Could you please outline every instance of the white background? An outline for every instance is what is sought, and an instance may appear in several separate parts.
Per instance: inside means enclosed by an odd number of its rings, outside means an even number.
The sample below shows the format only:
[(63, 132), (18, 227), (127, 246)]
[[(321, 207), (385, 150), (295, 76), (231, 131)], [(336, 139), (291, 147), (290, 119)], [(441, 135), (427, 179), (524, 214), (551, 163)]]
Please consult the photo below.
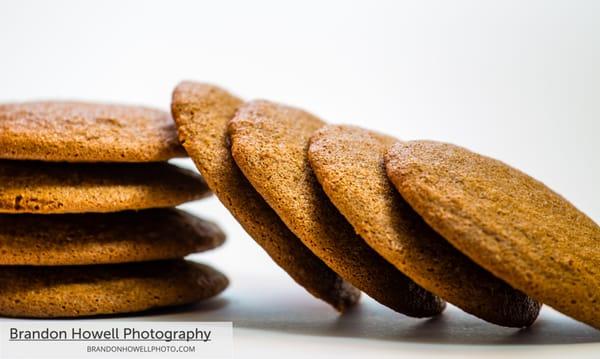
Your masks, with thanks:
[[(214, 82), (245, 98), (266, 98), (305, 108), (331, 122), (357, 124), (407, 139), (434, 139), (452, 142), (508, 162), (548, 184), (596, 221), (600, 221), (600, 143), (600, 1), (363, 1), (234, 2), (166, 1), (0, 1), (0, 101), (59, 98), (135, 103), (168, 109), (172, 88), (183, 79)], [(184, 206), (221, 223), (230, 237), (224, 248), (198, 257), (221, 268), (232, 278), (232, 286), (213, 309), (199, 308), (192, 318), (207, 320), (233, 320), (236, 326), (236, 352), (241, 356), (267, 352), (300, 356), (337, 353), (346, 357), (376, 352), (396, 356), (489, 354), (558, 355), (600, 352), (598, 344), (563, 345), (570, 342), (600, 342), (599, 333), (548, 310), (526, 335), (480, 323), (452, 308), (443, 320), (423, 329), (423, 323), (393, 313), (367, 299), (358, 311), (340, 320), (325, 305), (313, 300), (298, 287), (255, 245), (215, 199)]]

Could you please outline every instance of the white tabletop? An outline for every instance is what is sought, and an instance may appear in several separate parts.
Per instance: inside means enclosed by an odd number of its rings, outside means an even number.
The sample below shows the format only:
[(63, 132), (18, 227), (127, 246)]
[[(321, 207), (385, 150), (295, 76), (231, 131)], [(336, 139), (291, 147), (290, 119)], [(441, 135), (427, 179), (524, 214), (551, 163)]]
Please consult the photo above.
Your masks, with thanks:
[[(450, 305), (441, 316), (431, 319), (414, 319), (394, 312), (365, 296), (353, 311), (340, 315), (324, 303), (314, 299), (279, 270), (274, 270), (274, 275), (258, 275), (250, 268), (242, 272), (227, 272), (232, 281), (230, 288), (218, 298), (195, 306), (171, 310), (158, 311), (148, 315), (133, 317), (137, 320), (214, 321), (232, 321), (234, 326), (234, 353), (241, 358), (259, 357), (264, 358), (326, 358), (333, 357), (356, 358), (416, 358), (447, 357), (478, 358), (533, 357), (548, 358), (569, 355), (580, 357), (598, 358), (600, 354), (600, 331), (575, 321), (547, 307), (543, 308), (539, 318), (532, 327), (522, 330), (501, 327), (487, 323), (465, 313)], [(131, 320), (130, 316), (118, 319)]]
[[(214, 251), (193, 255), (190, 259), (208, 263), (223, 271), (231, 279), (231, 285), (221, 296), (200, 305), (172, 310), (165, 310), (133, 317), (137, 320), (232, 321), (234, 326), (234, 350), (236, 357), (287, 358), (317, 358), (337, 356), (347, 358), (429, 358), (434, 354), (438, 357), (482, 358), (530, 357), (562, 357), (566, 355), (595, 358), (600, 357), (600, 331), (571, 319), (547, 307), (543, 308), (539, 318), (532, 327), (522, 330), (501, 327), (484, 322), (450, 305), (441, 316), (431, 319), (414, 319), (395, 312), (379, 304), (363, 294), (360, 304), (350, 312), (340, 315), (325, 303), (314, 298), (289, 278), (244, 232), (214, 197), (183, 206), (187, 210), (218, 221), (227, 231), (229, 238), (223, 247)], [(118, 320), (132, 319), (126, 316)]]

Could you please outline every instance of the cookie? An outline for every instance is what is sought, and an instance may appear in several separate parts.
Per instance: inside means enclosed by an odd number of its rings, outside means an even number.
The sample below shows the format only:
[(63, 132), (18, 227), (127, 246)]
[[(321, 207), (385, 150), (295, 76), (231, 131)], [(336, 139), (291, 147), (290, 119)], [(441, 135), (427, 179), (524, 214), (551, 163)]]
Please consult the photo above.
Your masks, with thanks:
[(211, 189), (251, 237), (266, 251), (268, 255), (298, 283), (314, 296), (323, 300), (341, 312), (352, 306), (359, 300), (360, 292), (338, 276), (319, 259), (290, 231), (276, 214), (254, 189), (237, 167), (230, 153), (227, 131), (227, 124), (243, 101), (212, 85), (189, 82), (184, 82), (177, 86), (173, 94), (172, 111), (178, 128), (180, 140), (202, 174)]
[(203, 179), (193, 172), (165, 163), (120, 164), (112, 163), (77, 164), (27, 161), (0, 160), (0, 213), (69, 213), (92, 212), (110, 212), (134, 209), (172, 207), (185, 202), (205, 197), (211, 194)]
[(76, 317), (135, 312), (161, 307), (187, 304), (213, 297), (224, 290), (228, 285), (228, 278), (218, 271), (206, 265), (182, 260), (109, 265), (43, 267), (29, 266), (8, 266), (0, 269), (0, 315), (12, 317), (33, 317), (37, 318)]
[(137, 162), (164, 161), (174, 157), (182, 157), (184, 152), (179, 143), (174, 125), (168, 113), (158, 110), (136, 106), (115, 105), (78, 102), (26, 102), (10, 104), (0, 104), (0, 158), (7, 159), (82, 162)]
[(192, 253), (204, 251), (220, 246), (225, 241), (225, 235), (216, 224), (196, 217), (183, 211), (174, 209), (155, 209), (157, 210), (130, 211), (102, 214), (72, 214), (56, 215), (18, 214), (0, 214), (0, 265), (70, 265), (120, 263), (180, 258)]
[(445, 302), (419, 286), (400, 272), (368, 246), (354, 231), (352, 227), (327, 198), (310, 168), (307, 155), (309, 137), (312, 133), (325, 125), (323, 121), (301, 110), (264, 101), (255, 101), (243, 105), (229, 124), (233, 158), (253, 186), (277, 213), (286, 225), (320, 258), (343, 278), (379, 302), (399, 312), (416, 317), (425, 317), (439, 314), (444, 308)]
[(496, 276), (534, 298), (574, 318), (600, 329), (600, 227), (566, 200), (535, 179), (499, 161), (450, 144), (427, 141), (413, 141), (394, 145), (386, 155), (387, 174), (407, 202), (424, 218), (427, 223), (463, 253)]
[(523, 327), (532, 324), (539, 312), (540, 304), (490, 274), (453, 247), (426, 224), (401, 197), (387, 178), (384, 161), (384, 155), (387, 148), (398, 141), (394, 138), (353, 126), (330, 125), (317, 131), (312, 135), (308, 153), (310, 163), (318, 180), (331, 201), (353, 226), (356, 232), (376, 251), (421, 286), (451, 303), (476, 316), (496, 324), (514, 327)]

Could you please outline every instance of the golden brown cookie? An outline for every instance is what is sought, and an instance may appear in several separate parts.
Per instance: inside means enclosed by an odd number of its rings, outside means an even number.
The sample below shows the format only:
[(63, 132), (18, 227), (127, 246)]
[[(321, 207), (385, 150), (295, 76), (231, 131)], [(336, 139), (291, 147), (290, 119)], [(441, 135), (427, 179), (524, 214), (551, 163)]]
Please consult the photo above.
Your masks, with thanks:
[(29, 102), (9, 104), (0, 104), (0, 158), (7, 159), (79, 162), (138, 162), (161, 161), (183, 156), (184, 152), (177, 140), (176, 130), (168, 113), (158, 110), (136, 106), (115, 105), (78, 102), (49, 102)]
[(232, 158), (227, 133), (227, 124), (243, 101), (212, 85), (189, 82), (185, 82), (178, 85), (173, 94), (172, 111), (179, 130), (180, 140), (211, 188), (221, 201), (249, 234), (269, 255), (280, 266), (299, 284), (316, 297), (326, 301), (340, 312), (352, 306), (359, 300), (360, 292), (338, 276), (310, 251), (287, 227), (244, 177)]
[(108, 314), (137, 312), (153, 308), (186, 304), (210, 298), (223, 291), (228, 285), (228, 278), (218, 271), (206, 265), (182, 260), (105, 265), (47, 267), (25, 266), (7, 266), (0, 268), (0, 315), (12, 317), (34, 317), (41, 318), (90, 316)]
[(424, 218), (427, 223), (457, 248), (477, 263), (514, 287), (568, 315), (600, 329), (600, 227), (566, 200), (535, 179), (501, 162), (450, 144), (427, 141), (413, 141), (394, 145), (386, 155), (387, 174), (407, 202)]
[(110, 212), (134, 209), (173, 207), (182, 203), (208, 196), (210, 192), (202, 178), (193, 172), (165, 163), (120, 164), (114, 163), (60, 163), (29, 161), (0, 160), (0, 213), (70, 213), (93, 212)]
[(381, 303), (397, 311), (416, 317), (425, 317), (439, 314), (444, 308), (445, 304), (442, 300), (420, 287), (400, 272), (368, 246), (354, 231), (352, 227), (330, 202), (320, 186), (309, 165), (307, 153), (309, 138), (312, 133), (325, 125), (323, 121), (301, 110), (264, 101), (255, 101), (243, 105), (229, 124), (234, 159), (249, 181), (277, 213), (283, 221), (313, 252), (342, 277)]
[(53, 215), (21, 214), (0, 214), (0, 265), (70, 265), (120, 263), (181, 258), (186, 255), (211, 249), (221, 245), (225, 239), (225, 235), (215, 223), (198, 218), (181, 210), (171, 209), (154, 209), (156, 210), (130, 211), (101, 214), (75, 214)]
[(522, 327), (532, 324), (538, 314), (541, 305), (487, 272), (453, 247), (426, 224), (401, 197), (387, 178), (384, 161), (384, 155), (387, 148), (398, 141), (394, 138), (353, 126), (330, 125), (317, 131), (312, 135), (308, 154), (311, 166), (328, 197), (371, 247), (391, 263), (421, 286), (464, 310), (490, 322), (505, 326)]

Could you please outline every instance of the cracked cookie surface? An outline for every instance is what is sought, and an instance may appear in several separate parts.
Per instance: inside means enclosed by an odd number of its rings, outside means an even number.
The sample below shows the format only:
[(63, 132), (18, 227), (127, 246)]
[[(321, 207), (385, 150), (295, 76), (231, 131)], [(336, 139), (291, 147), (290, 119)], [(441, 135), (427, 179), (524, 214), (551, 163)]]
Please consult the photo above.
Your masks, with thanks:
[(515, 327), (523, 327), (532, 324), (538, 315), (541, 305), (483, 269), (457, 250), (427, 225), (401, 197), (387, 177), (384, 160), (385, 151), (398, 140), (394, 138), (354, 126), (331, 125), (318, 130), (312, 135), (308, 154), (311, 166), (324, 190), (333, 203), (371, 247), (417, 283), (449, 302), (478, 317), (499, 325)]
[(43, 101), (6, 104), (0, 104), (0, 158), (7, 159), (80, 162), (146, 162), (165, 161), (174, 157), (183, 157), (185, 153), (177, 139), (177, 135), (173, 122), (168, 113), (160, 110), (138, 106), (79, 102)]
[(211, 194), (202, 177), (195, 173), (167, 163), (74, 163), (0, 160), (0, 213), (37, 213), (41, 214), (60, 213), (109, 212), (155, 208), (173, 207), (182, 203), (206, 197)]
[(243, 105), (229, 124), (234, 159), (252, 185), (275, 211), (292, 232), (322, 260), (342, 277), (379, 302), (399, 312), (416, 317), (425, 317), (437, 315), (445, 308), (445, 302), (419, 286), (399, 271), (368, 246), (327, 198), (309, 166), (307, 151), (311, 134), (326, 124), (320, 119), (302, 110), (265, 101), (253, 101)]
[(424, 218), (427, 223), (463, 253), (493, 274), (532, 297), (574, 318), (600, 329), (600, 227), (565, 199), (537, 180), (499, 161), (451, 144), (429, 141), (411, 141), (394, 145), (386, 154), (386, 166), (388, 175), (405, 200)]

